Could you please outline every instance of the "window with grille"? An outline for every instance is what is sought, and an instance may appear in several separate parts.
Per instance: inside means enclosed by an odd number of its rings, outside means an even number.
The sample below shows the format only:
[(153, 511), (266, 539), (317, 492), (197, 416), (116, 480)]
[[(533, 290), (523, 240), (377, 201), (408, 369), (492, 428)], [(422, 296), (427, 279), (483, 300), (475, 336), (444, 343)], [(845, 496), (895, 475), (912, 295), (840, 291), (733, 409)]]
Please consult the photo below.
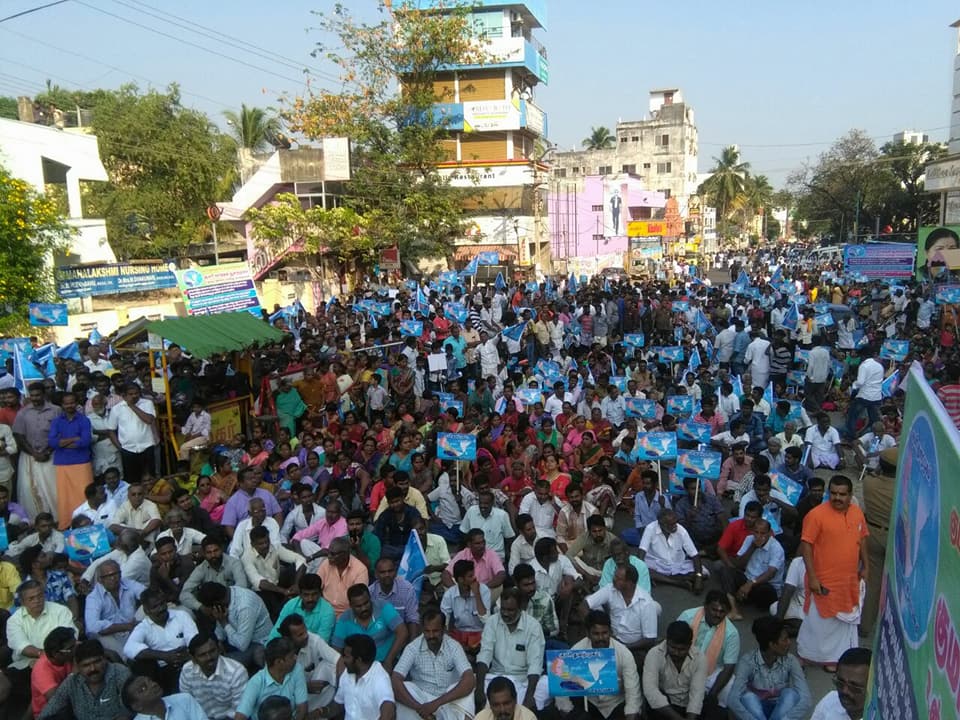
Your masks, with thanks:
[(598, 170), (598, 175), (607, 175), (612, 174), (612, 166), (600, 166)]

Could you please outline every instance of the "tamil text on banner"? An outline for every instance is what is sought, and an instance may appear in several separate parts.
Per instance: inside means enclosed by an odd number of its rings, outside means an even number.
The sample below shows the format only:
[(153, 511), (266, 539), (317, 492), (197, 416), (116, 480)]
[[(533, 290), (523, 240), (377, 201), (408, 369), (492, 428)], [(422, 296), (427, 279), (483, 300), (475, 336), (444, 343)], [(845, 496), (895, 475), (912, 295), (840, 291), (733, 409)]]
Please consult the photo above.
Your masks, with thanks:
[(468, 434), (446, 433), (438, 433), (437, 455), (440, 460), (475, 461), (477, 456), (477, 436)]
[(55, 282), (58, 296), (63, 299), (115, 294), (129, 292), (143, 292), (177, 287), (177, 278), (168, 261), (156, 260), (146, 262), (76, 266), (63, 266), (55, 268)]
[(193, 315), (205, 315), (229, 312), (247, 311), (259, 317), (261, 313), (260, 303), (249, 266), (245, 263), (233, 263), (206, 267), (193, 268), (178, 272), (178, 282), (188, 314)]
[(546, 656), (549, 694), (553, 697), (561, 696), (574, 697), (604, 695), (617, 695), (620, 691), (614, 648), (592, 649), (548, 650)]
[(210, 445), (229, 444), (238, 434), (242, 434), (243, 430), (241, 416), (241, 401), (234, 400), (212, 405), (208, 408), (211, 418)]
[(29, 303), (29, 325), (41, 327), (60, 326), (65, 326), (69, 325), (68, 318), (67, 304), (47, 303)]
[(913, 275), (916, 249), (912, 244), (888, 243), (871, 243), (860, 245), (847, 245), (843, 250), (844, 275), (856, 275), (870, 280), (888, 278), (908, 278)]
[(876, 523), (890, 524), (883, 576), (867, 580), (882, 585), (869, 694), (864, 717), (873, 720), (932, 718), (957, 718), (960, 696), (960, 580), (960, 487), (950, 473), (960, 466), (960, 434), (925, 379), (921, 366), (915, 362), (909, 372), (895, 494), (890, 518), (877, 518)]

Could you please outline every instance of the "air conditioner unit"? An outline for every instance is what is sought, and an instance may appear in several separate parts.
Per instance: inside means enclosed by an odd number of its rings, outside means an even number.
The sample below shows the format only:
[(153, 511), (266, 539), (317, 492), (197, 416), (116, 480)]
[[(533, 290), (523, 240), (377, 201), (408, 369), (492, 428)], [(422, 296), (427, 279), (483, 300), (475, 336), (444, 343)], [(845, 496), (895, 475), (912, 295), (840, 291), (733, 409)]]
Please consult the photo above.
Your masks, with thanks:
[(515, 11), (511, 11), (511, 23), (522, 23), (523, 19), (521, 13)]

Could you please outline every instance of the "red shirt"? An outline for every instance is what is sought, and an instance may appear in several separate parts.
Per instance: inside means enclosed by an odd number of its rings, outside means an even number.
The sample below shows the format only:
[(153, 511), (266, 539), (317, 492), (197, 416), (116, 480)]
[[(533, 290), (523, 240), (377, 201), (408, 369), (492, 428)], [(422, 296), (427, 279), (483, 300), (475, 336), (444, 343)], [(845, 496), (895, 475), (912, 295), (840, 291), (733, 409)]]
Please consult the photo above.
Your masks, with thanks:
[(4, 408), (0, 408), (0, 424), (4, 424), (12, 427), (19, 408), (10, 408), (6, 407)]
[(957, 428), (960, 429), (960, 385), (955, 384), (941, 386), (936, 392), (938, 397)]
[(730, 522), (724, 530), (718, 545), (718, 547), (723, 549), (730, 558), (735, 557), (746, 538), (753, 532), (745, 526), (745, 521), (742, 517), (737, 520)]
[(72, 662), (64, 665), (56, 665), (50, 661), (45, 653), (40, 655), (31, 672), (31, 689), (32, 709), (34, 717), (38, 716), (47, 703), (46, 693), (58, 687), (72, 671)]

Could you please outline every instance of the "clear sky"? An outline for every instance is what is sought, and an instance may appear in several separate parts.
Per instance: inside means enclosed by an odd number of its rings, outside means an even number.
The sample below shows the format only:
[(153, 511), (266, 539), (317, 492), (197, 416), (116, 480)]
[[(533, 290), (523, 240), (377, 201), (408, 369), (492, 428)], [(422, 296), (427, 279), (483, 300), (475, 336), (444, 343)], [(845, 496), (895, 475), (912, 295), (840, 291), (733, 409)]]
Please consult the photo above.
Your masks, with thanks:
[[(956, 34), (948, 25), (960, 17), (960, 4), (946, 1), (818, 0), (796, 3), (751, 0), (660, 2), (640, 0), (549, 0), (548, 28), (537, 36), (549, 48), (550, 86), (537, 91), (537, 101), (549, 114), (550, 139), (564, 148), (578, 147), (591, 127), (644, 116), (650, 88), (677, 86), (695, 110), (700, 140), (700, 167), (706, 172), (723, 145), (739, 143), (745, 160), (779, 186), (790, 170), (815, 157), (850, 128), (863, 128), (881, 144), (899, 129), (923, 130), (938, 140), (947, 138)], [(333, 8), (333, 1), (277, 0), (271, 3), (234, 0), (75, 0), (0, 24), (0, 94), (37, 93), (48, 79), (70, 88), (115, 87), (126, 81), (161, 87), (174, 80), (181, 85), (186, 103), (220, 118), (222, 110), (246, 104), (275, 105), (279, 95), (304, 91), (302, 67), (309, 65), (329, 76), (333, 68), (309, 55), (319, 37), (311, 11)], [(96, 8), (244, 61), (254, 67), (208, 53), (105, 14)], [(0, 0), (1, 18), (50, 0)], [(199, 34), (171, 25), (147, 13), (180, 15)], [(351, 0), (360, 14), (373, 19), (377, 0)]]

